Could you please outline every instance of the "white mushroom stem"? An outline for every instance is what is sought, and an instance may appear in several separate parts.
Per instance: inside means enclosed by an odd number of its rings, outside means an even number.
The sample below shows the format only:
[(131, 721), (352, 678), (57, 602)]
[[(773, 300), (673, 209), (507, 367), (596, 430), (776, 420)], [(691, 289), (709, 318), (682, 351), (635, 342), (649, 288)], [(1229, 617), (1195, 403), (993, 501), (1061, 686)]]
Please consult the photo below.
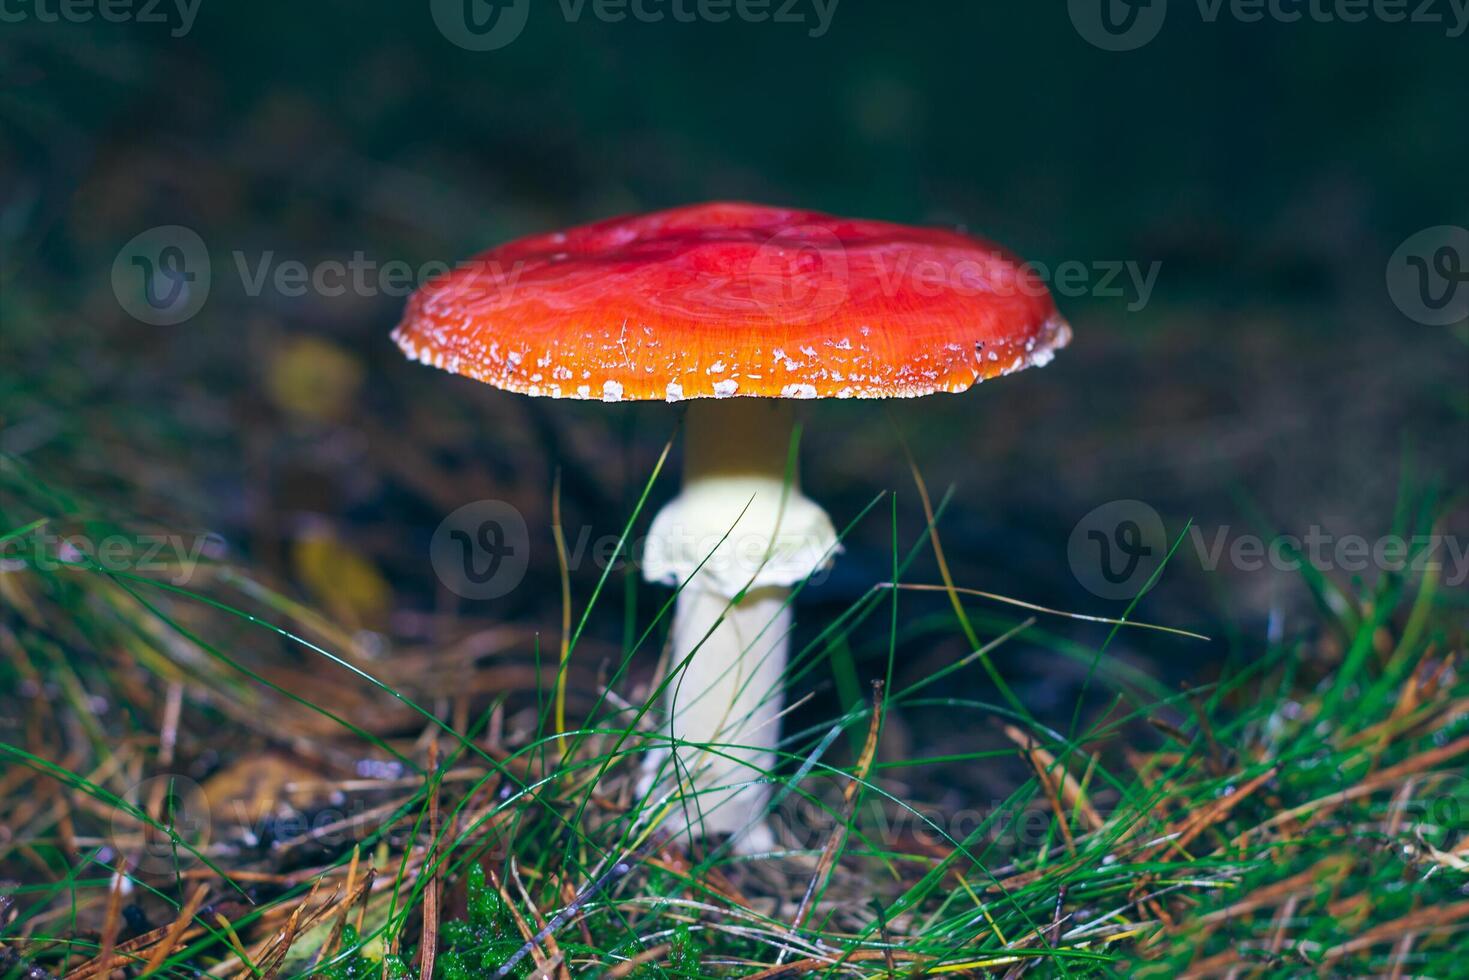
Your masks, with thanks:
[(671, 678), (666, 690), (664, 732), (676, 749), (647, 755), (641, 791), (662, 794), (678, 789), (666, 828), (700, 834), (734, 834), (737, 848), (747, 851), (763, 850), (773, 842), (765, 820), (771, 786), (758, 780), (774, 767), (791, 627), (790, 588), (829, 562), (836, 548), (835, 532), (824, 510), (801, 494), (793, 465), (787, 473), (794, 422), (788, 401), (741, 399), (693, 402), (686, 417), (685, 489), (654, 518), (645, 551), (644, 574), (649, 580), (682, 587), (675, 604), (668, 664)]

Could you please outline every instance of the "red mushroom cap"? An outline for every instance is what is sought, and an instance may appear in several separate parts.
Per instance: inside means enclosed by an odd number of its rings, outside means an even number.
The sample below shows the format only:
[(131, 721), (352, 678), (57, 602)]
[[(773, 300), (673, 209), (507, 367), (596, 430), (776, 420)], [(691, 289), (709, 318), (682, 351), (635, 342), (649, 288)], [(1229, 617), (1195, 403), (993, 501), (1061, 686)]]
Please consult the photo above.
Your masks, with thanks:
[(514, 392), (551, 397), (670, 401), (702, 397), (909, 397), (964, 390), (977, 381), (1048, 362), (1071, 333), (1036, 271), (990, 242), (952, 231), (741, 203), (711, 203), (607, 220), (514, 241), (483, 253), (430, 282), (413, 295), (393, 338), (410, 357)]

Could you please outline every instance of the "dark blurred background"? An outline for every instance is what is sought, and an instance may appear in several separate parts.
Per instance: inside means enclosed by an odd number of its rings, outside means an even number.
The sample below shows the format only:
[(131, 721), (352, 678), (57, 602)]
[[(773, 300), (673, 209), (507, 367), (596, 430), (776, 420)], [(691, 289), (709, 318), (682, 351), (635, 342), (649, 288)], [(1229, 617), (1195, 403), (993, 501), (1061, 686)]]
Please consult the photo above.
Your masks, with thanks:
[[(716, 198), (748, 199), (900, 221), (965, 227), (1052, 269), (1081, 269), (1058, 299), (1076, 338), (1052, 365), (956, 395), (895, 404), (812, 404), (804, 444), (805, 487), (844, 525), (880, 490), (896, 491), (901, 546), (915, 543), (925, 524), (902, 448), (905, 438), (936, 497), (955, 491), (939, 525), (957, 583), (1093, 615), (1118, 615), (1127, 602), (1096, 594), (1068, 545), (1084, 516), (1110, 501), (1140, 501), (1160, 516), (1170, 541), (1192, 520), (1207, 541), (1247, 534), (1386, 534), (1404, 484), (1450, 496), (1469, 482), (1469, 334), (1389, 287), (1409, 255), (1469, 257), (1447, 226), (1469, 225), (1469, 43), (1442, 2), (1442, 23), (1248, 21), (1176, 1), (1113, 52), (1091, 42), (1085, 3), (802, 1), (740, 9), (648, 0), (638, 8), (565, 2), (244, 4), (202, 0), (190, 15), (168, 1), (114, 21), (25, 0), (0, 25), (0, 366), (0, 447), (55, 479), (168, 526), (219, 531), (232, 555), (318, 603), (381, 650), (433, 639), (448, 618), (558, 630), (561, 601), (549, 527), (552, 475), (561, 468), (567, 526), (616, 534), (678, 419), (675, 407), (531, 401), (406, 362), (389, 340), (403, 290), (251, 287), (257, 271), (284, 263), (448, 264), (514, 236), (627, 212)], [(1172, 683), (1251, 656), (1272, 635), (1315, 641), (1316, 621), (1298, 574), (1202, 564), (1189, 538), (1136, 615), (1212, 634), (1209, 645), (1128, 632), (1107, 653)], [(527, 584), (491, 603), (456, 600), (433, 578), (427, 542), (446, 513), (480, 497), (509, 500), (526, 515), (532, 546)], [(177, 323), (142, 322), (126, 280), (136, 237), (175, 224), (196, 233), (210, 261), (189, 316)], [(891, 572), (887, 501), (855, 528), (837, 571), (803, 598), (808, 633)], [(998, 662), (1033, 710), (1064, 720), (1087, 673), (1086, 657), (1023, 641), (1003, 648)], [(906, 595), (901, 671), (920, 676), (968, 652), (940, 596)], [(622, 574), (591, 625), (592, 640), (614, 651), (625, 630)], [(526, 19), (509, 43), (479, 52), (464, 15)], [(1046, 628), (1090, 653), (1106, 635), (1097, 626), (1048, 619)], [(852, 649), (861, 674), (882, 673), (886, 626)], [(599, 575), (589, 562), (571, 580), (580, 610)], [(813, 717), (829, 709), (831, 681), (819, 670), (802, 683), (819, 691)], [(992, 699), (976, 668), (953, 689)], [(643, 588), (633, 598), (645, 621), (663, 594)], [(938, 581), (926, 552), (908, 580)], [(1445, 532), (1469, 530), (1461, 496)], [(1378, 572), (1323, 568), (1343, 584)], [(653, 489), (654, 506), (675, 492), (672, 473)], [(1141, 290), (1129, 270), (1157, 273)]]

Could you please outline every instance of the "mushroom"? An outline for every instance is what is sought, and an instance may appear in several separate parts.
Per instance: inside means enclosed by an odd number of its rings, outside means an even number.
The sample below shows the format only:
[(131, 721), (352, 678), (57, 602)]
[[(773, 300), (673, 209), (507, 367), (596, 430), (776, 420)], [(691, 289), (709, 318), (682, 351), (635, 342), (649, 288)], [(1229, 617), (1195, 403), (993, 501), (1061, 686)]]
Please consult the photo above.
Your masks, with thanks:
[(681, 787), (669, 825), (698, 834), (730, 834), (745, 853), (770, 848), (768, 771), (774, 768), (792, 619), (790, 589), (830, 563), (839, 545), (828, 514), (801, 492), (791, 455), (795, 400), (822, 398), (905, 398), (965, 390), (980, 380), (1047, 363), (1071, 335), (1041, 280), (1016, 257), (982, 240), (958, 232), (741, 203), (709, 203), (604, 221), (518, 240), (490, 250), (427, 284), (413, 296), (393, 338), (411, 358), (515, 392), (552, 398), (687, 401), (684, 487), (653, 519), (642, 562), (646, 579), (679, 587), (672, 624), (665, 701), (666, 748), (646, 754), (640, 791), (658, 800)]

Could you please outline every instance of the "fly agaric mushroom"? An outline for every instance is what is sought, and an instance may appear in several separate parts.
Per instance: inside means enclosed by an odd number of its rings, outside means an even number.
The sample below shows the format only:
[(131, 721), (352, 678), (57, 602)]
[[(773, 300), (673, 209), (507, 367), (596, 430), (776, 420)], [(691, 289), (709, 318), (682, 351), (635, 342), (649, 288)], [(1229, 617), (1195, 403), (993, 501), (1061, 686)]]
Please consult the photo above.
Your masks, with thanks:
[[(838, 540), (826, 512), (802, 494), (787, 457), (793, 436), (793, 400), (820, 398), (903, 398), (962, 391), (984, 379), (1047, 363), (1071, 334), (1035, 271), (990, 243), (957, 232), (740, 203), (711, 203), (604, 221), (521, 239), (483, 253), (416, 292), (393, 338), (410, 357), (514, 392), (551, 398), (689, 401), (683, 491), (656, 515), (647, 540), (642, 572), (651, 581), (680, 586), (672, 625), (670, 665), (681, 673), (665, 688), (669, 749), (646, 756), (642, 793), (679, 782), (692, 791), (674, 822), (701, 834), (730, 833), (742, 851), (762, 851), (773, 842), (765, 819), (770, 787), (759, 778), (774, 766), (790, 629), (790, 588), (830, 562)], [(665, 772), (671, 750), (676, 774)]]

